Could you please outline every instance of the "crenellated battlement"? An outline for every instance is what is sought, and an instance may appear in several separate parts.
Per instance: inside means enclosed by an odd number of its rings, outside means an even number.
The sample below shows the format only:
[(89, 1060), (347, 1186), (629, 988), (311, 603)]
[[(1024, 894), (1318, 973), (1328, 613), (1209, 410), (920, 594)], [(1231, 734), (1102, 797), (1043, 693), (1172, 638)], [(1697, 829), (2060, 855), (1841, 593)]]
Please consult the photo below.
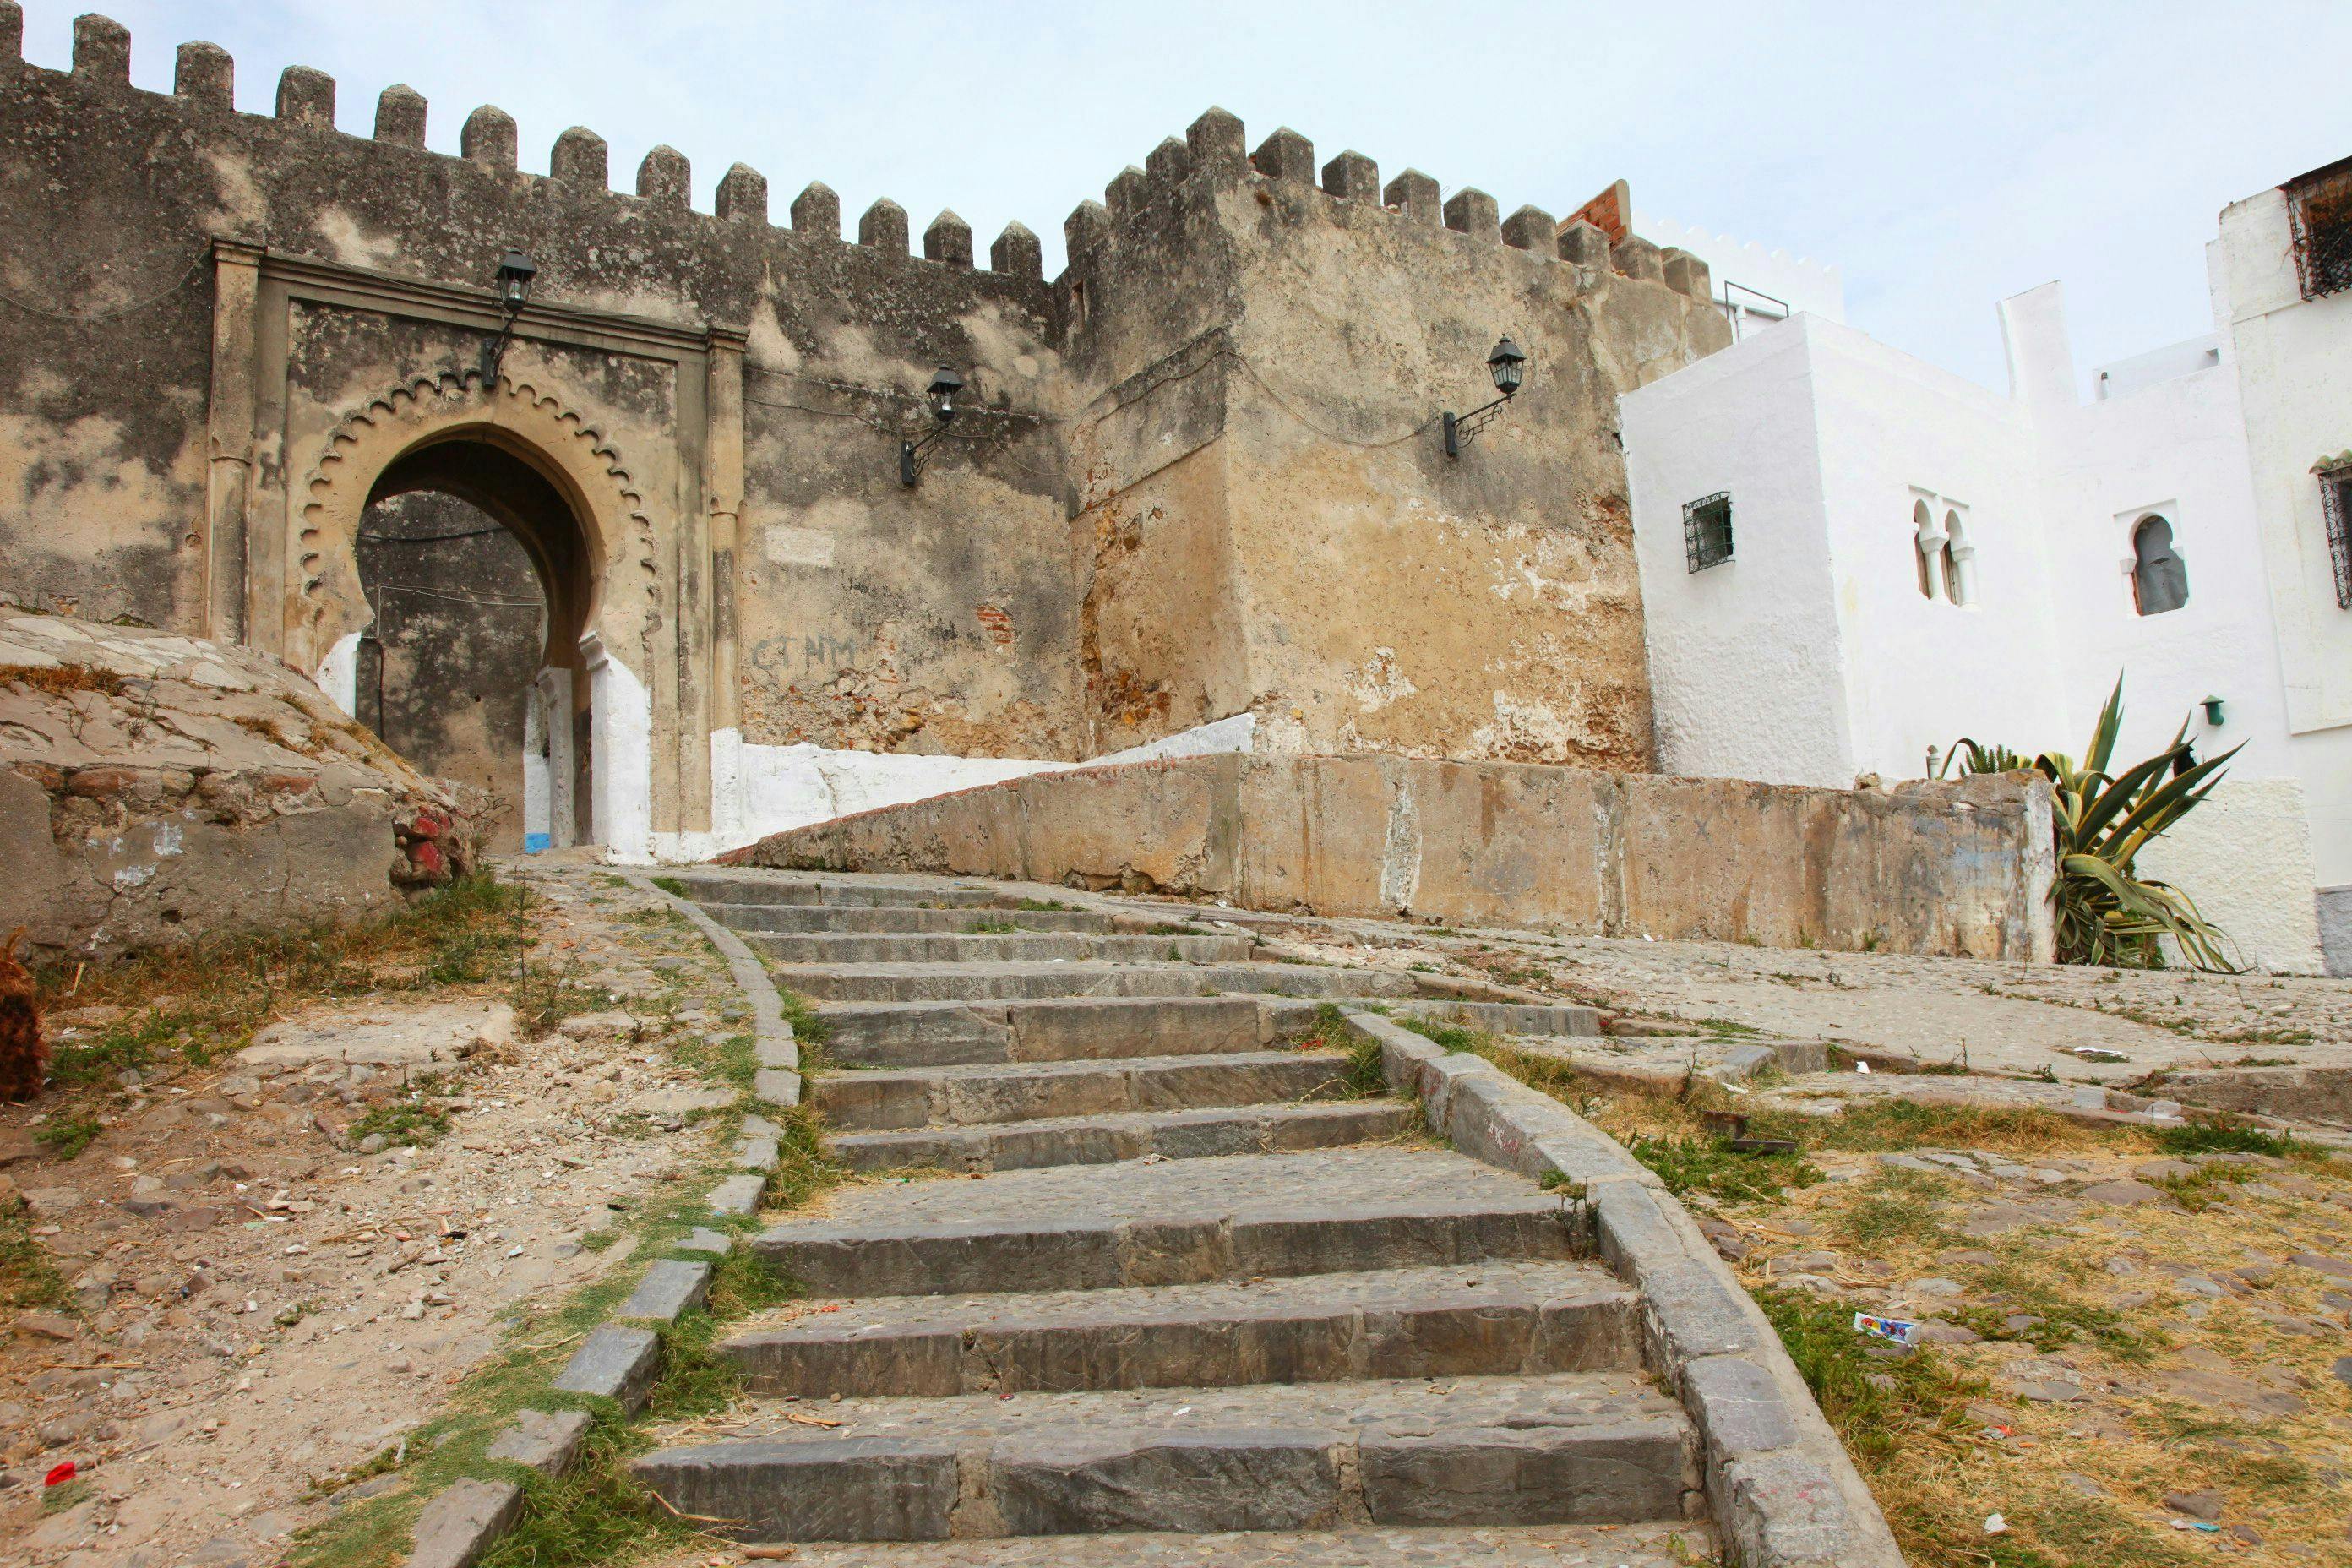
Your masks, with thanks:
[[(711, 213), (698, 214), (691, 205), (691, 168), (684, 153), (663, 144), (646, 153), (628, 192), (612, 188), (607, 143), (592, 131), (574, 126), (555, 138), (544, 176), (520, 168), (519, 128), (511, 116), (492, 104), (476, 107), (463, 121), (457, 161), (532, 180), (546, 179), (665, 211), (705, 216), (716, 223), (770, 225), (767, 179), (740, 162), (719, 183)], [(177, 49), (172, 93), (147, 93), (130, 80), (131, 30), (108, 16), (87, 13), (73, 21), (72, 65), (66, 72), (50, 72), (22, 58), (22, 11), (17, 0), (0, 0), (0, 71), (21, 69), (68, 79), (82, 89), (120, 89), (176, 101), (193, 115), (234, 115), (235, 62), (227, 51), (207, 41), (183, 43)], [(243, 115), (249, 121), (273, 121), (288, 134), (328, 134), (441, 158), (425, 146), (428, 101), (405, 83), (387, 87), (378, 98), (372, 138), (349, 137), (335, 126), (337, 84), (332, 77), (312, 68), (290, 65), (280, 73), (271, 116)], [(942, 211), (926, 231), (921, 257), (913, 257), (906, 212), (884, 197), (860, 216), (856, 243), (883, 254), (966, 268), (975, 268), (970, 227), (951, 211)], [(842, 241), (839, 199), (822, 184), (812, 184), (791, 205), (788, 233)], [(1014, 222), (991, 246), (989, 269), (1033, 281), (1042, 278), (1042, 260), (1032, 231)]]
[[(1698, 261), (1630, 233), (1623, 184), (1570, 217), (1315, 143), (1287, 126), (1252, 141), (1239, 118), (1213, 108), (1113, 175), (1067, 218), (1068, 267), (1049, 282), (1038, 235), (1013, 221), (984, 247), (956, 210), (915, 215), (885, 195), (852, 211), (821, 181), (787, 196), (747, 163), (730, 165), (700, 205), (688, 157), (667, 144), (618, 169), (604, 138), (574, 125), (536, 153), (502, 108), (437, 109), (411, 83), (383, 88), (365, 135), (320, 69), (285, 68), (266, 112), (239, 110), (232, 57), (210, 42), (179, 46), (168, 92), (134, 86), (130, 30), (101, 16), (78, 18), (67, 70), (27, 66), (17, 0), (0, 0), (0, 163), (34, 174), (0, 185), (0, 463), (39, 477), (0, 500), (0, 598), (227, 635), (320, 667), (369, 622), (356, 529), (378, 494), (434, 488), (520, 519), (592, 624), (548, 651), (591, 686), (593, 784), (610, 746), (652, 759), (651, 832), (703, 832), (721, 778), (753, 749), (804, 742), (860, 751), (1076, 758), (1145, 742), (1247, 711), (1276, 749), (1370, 750), (1641, 767), (1651, 754), (1643, 645), (1615, 400), (1730, 341)], [(627, 463), (634, 501), (572, 470), (558, 421), (462, 389), (493, 383), (545, 388)], [(1522, 348), (1527, 373), (1502, 410), (1487, 357), (1500, 335)], [(1496, 407), (1475, 450), (1444, 441), (1445, 415)], [(921, 396), (944, 364), (962, 380), (949, 420)], [(450, 387), (379, 418), (385, 388)], [(369, 437), (339, 468), (327, 449), (358, 418)], [(528, 286), (492, 287), (509, 251), (530, 259)], [(333, 470), (336, 510), (319, 522), (312, 481)]]
[(1139, 167), (1131, 164), (1108, 182), (1102, 201), (1082, 201), (1064, 223), (1071, 268), (1082, 270), (1098, 248), (1119, 238), (1159, 208), (1208, 184), (1247, 184), (1321, 199), (1330, 216), (1373, 212), (1409, 226), (1444, 231), (1585, 270), (1662, 284), (1701, 302), (1709, 296), (1705, 264), (1669, 268), (1674, 256), (1633, 236), (1612, 247), (1603, 231), (1585, 221), (1562, 224), (1542, 208), (1524, 204), (1505, 218), (1495, 196), (1468, 185), (1442, 199), (1440, 184), (1421, 170), (1407, 168), (1382, 186), (1376, 161), (1349, 149), (1317, 167), (1313, 142), (1289, 127), (1278, 128), (1249, 152), (1243, 121), (1224, 110), (1213, 108), (1193, 122), (1183, 138), (1167, 137)]

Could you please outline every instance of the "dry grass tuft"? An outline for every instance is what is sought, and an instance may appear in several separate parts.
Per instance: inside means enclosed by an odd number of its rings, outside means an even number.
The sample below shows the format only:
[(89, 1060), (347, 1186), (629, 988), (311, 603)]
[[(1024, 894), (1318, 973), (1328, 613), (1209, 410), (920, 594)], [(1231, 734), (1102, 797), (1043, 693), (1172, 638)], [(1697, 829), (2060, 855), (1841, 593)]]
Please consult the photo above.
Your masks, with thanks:
[(90, 692), (111, 697), (123, 690), (124, 678), (113, 669), (74, 664), (48, 667), (9, 664), (0, 666), (0, 684), (18, 684), (45, 694), (61, 696), (78, 692)]

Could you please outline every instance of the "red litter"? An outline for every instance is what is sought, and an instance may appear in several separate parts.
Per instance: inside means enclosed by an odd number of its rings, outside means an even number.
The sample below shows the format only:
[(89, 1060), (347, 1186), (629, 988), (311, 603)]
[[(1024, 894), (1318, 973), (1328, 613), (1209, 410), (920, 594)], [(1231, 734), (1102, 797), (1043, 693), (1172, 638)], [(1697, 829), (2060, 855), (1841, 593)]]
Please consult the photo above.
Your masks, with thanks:
[(68, 1460), (56, 1466), (47, 1472), (43, 1484), (47, 1487), (54, 1487), (74, 1479), (77, 1473), (76, 1462)]

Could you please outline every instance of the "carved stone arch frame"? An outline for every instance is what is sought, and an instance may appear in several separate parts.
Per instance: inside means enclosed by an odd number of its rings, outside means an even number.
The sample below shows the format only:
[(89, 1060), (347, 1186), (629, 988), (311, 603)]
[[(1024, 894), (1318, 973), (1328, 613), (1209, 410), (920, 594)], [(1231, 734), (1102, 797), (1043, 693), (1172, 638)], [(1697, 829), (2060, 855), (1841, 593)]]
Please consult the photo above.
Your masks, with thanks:
[(561, 371), (542, 368), (486, 385), (478, 374), (442, 365), (383, 364), (381, 381), (320, 430), (294, 418), (292, 342), (297, 306), (333, 308), (403, 326), (422, 322), (486, 338), (503, 323), (494, 294), (289, 256), (223, 240), (215, 244), (215, 322), (209, 418), (210, 487), (202, 535), (208, 634), (246, 642), (317, 673), (339, 642), (367, 623), (352, 542), (376, 481), (401, 458), (444, 441), (483, 441), (521, 459), (556, 489), (580, 524), (593, 577), (581, 616), (578, 666), (591, 684), (595, 837), (615, 859), (642, 860), (690, 845), (710, 827), (712, 732), (735, 722), (732, 565), (742, 486), (741, 374), (744, 334), (542, 303), (528, 305), (514, 321), (515, 337), (560, 353), (652, 362), (667, 368), (670, 419), (618, 436), (582, 414), (595, 399), (565, 387)]

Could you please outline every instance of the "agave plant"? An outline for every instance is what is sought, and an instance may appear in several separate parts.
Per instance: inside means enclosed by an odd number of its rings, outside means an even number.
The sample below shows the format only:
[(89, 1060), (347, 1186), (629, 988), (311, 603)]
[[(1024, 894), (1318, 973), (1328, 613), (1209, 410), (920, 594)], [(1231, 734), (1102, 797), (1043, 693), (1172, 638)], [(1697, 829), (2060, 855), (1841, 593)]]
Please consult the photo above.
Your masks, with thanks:
[(2236, 973), (2228, 936), (2201, 914), (2185, 890), (2135, 874), (2135, 856), (2210, 795), (2239, 747), (2201, 763), (2193, 756), (2186, 719), (2167, 747), (2117, 774), (2108, 771), (2122, 716), (2122, 679), (2120, 676), (2094, 728), (2087, 752), (2080, 763), (2063, 753), (2043, 752), (2026, 763), (2014, 752), (1964, 738), (1955, 743), (1947, 763), (1964, 755), (1963, 773), (2008, 771), (2030, 765), (2051, 781), (2053, 793), (2053, 826), (2059, 874), (2054, 889), (2057, 955), (2062, 962), (2160, 968), (2168, 937), (2184, 960), (2199, 970)]

